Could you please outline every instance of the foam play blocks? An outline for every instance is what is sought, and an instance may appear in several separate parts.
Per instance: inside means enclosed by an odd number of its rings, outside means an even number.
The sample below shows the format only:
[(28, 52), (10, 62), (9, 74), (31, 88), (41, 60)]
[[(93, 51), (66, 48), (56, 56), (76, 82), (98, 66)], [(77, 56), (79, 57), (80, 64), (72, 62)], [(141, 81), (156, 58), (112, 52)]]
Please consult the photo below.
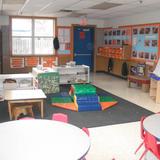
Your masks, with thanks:
[(107, 96), (100, 96), (99, 99), (100, 99), (100, 103), (102, 110), (104, 110), (116, 104), (117, 104), (117, 102), (114, 98)]
[(51, 98), (52, 105), (58, 107), (75, 111), (97, 111), (104, 110), (116, 104), (117, 102), (115, 99), (109, 96), (104, 96), (106, 95), (100, 96), (98, 96), (96, 92), (96, 87), (90, 84), (74, 84), (76, 85), (71, 85), (71, 87), (69, 91), (69, 95), (68, 93), (60, 93), (59, 95), (55, 95), (57, 96)]
[(101, 107), (99, 103), (80, 103), (82, 104), (78, 104), (78, 111), (100, 111), (101, 109)]
[(96, 94), (96, 87), (92, 86), (94, 85), (88, 84), (76, 84), (71, 86), (73, 89), (72, 89), (74, 93), (74, 94), (79, 95), (88, 95), (93, 94), (91, 95)]
[(76, 111), (78, 111), (78, 109), (75, 105), (74, 103), (54, 103), (51, 105), (55, 105), (54, 106), (66, 109)]

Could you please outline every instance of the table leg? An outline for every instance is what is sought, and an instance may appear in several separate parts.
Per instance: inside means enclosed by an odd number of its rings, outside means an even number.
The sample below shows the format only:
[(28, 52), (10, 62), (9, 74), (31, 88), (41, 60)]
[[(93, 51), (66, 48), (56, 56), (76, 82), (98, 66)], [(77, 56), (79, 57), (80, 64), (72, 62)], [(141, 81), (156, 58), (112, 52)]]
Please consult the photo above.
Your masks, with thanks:
[(12, 103), (8, 102), (8, 109), (10, 120), (12, 120), (12, 115), (11, 108), (11, 104)]
[(43, 101), (42, 99), (40, 103), (41, 111), (41, 118), (44, 118), (44, 110)]
[(131, 85), (130, 83), (131, 83), (129, 79), (128, 81), (128, 86), (130, 89)]

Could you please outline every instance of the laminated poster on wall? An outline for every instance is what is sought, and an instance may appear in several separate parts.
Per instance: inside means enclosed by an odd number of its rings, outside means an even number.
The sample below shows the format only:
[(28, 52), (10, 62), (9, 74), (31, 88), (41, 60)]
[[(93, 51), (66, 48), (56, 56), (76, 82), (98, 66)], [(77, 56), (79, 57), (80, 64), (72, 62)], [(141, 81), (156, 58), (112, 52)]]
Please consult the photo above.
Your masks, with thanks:
[(68, 54), (70, 54), (71, 50), (70, 52), (70, 46), (69, 48), (70, 44), (70, 37), (71, 39), (70, 34), (70, 28), (58, 28), (58, 34), (60, 45), (60, 47), (58, 51), (58, 54), (65, 54), (63, 55)]
[(149, 60), (155, 60), (157, 59), (158, 51), (158, 31), (156, 27), (154, 26), (148, 26), (146, 27), (141, 27), (133, 28), (132, 33), (133, 34), (132, 39), (132, 57), (137, 58)]

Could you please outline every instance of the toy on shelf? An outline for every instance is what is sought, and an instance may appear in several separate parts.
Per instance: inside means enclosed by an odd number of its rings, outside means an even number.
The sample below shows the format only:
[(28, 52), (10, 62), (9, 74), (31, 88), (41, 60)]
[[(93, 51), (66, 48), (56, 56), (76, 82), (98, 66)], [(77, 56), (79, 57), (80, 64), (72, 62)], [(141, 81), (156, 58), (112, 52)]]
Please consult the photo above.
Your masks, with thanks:
[(55, 96), (51, 98), (52, 106), (54, 106), (58, 107), (75, 111), (95, 111), (104, 110), (116, 104), (117, 102), (114, 98), (107, 96), (98, 96), (96, 92), (96, 87), (90, 84), (74, 84), (76, 85), (71, 85), (71, 87), (69, 93), (70, 94), (62, 94), (62, 92), (59, 96)]

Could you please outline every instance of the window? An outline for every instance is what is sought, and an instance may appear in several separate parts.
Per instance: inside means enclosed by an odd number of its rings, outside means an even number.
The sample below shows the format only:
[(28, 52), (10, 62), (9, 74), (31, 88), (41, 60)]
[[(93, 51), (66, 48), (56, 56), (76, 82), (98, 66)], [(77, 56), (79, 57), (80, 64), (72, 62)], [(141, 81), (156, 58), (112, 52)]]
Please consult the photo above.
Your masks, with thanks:
[(55, 35), (55, 19), (50, 19), (22, 18), (12, 18), (12, 29), (11, 27), (12, 35), (12, 55), (50, 55), (54, 54), (53, 39)]

